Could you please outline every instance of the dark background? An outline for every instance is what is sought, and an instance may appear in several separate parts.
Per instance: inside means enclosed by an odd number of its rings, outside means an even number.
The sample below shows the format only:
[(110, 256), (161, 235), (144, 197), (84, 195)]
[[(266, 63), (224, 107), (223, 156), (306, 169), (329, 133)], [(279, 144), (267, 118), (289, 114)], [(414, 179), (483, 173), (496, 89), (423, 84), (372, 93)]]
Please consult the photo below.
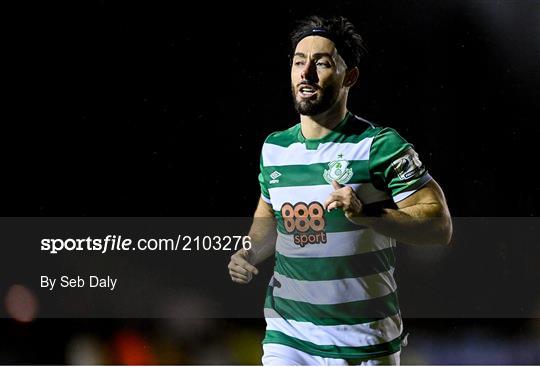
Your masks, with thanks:
[(38, 197), (30, 211), (18, 205), (23, 193), (15, 190), (1, 210), (5, 215), (74, 216), (251, 216), (259, 194), (257, 179), (259, 152), (263, 139), (272, 131), (286, 128), (297, 122), (289, 93), (288, 36), (294, 20), (309, 14), (343, 14), (356, 24), (370, 52), (362, 66), (360, 79), (350, 98), (350, 111), (381, 124), (393, 127), (412, 142), (447, 195), (454, 216), (538, 216), (539, 185), (536, 177), (536, 143), (540, 128), (537, 122), (540, 51), (539, 4), (535, 1), (403, 1), (381, 2), (373, 1), (301, 2), (256, 2), (246, 5), (227, 3), (123, 2), (58, 2), (24, 6), (10, 32), (16, 50), (8, 55), (15, 63), (13, 95), (20, 96), (17, 117), (23, 115), (20, 134), (4, 136), (15, 163), (24, 155), (38, 171), (21, 164), (19, 174), (8, 180), (30, 184)]
[[(452, 214), (457, 217), (538, 217), (540, 185), (536, 179), (540, 73), (540, 2), (534, 1), (314, 1), (233, 3), (183, 2), (92, 2), (18, 3), (5, 6), (6, 112), (2, 137), (5, 195), (0, 211), (5, 216), (251, 216), (258, 199), (258, 161), (261, 144), (268, 134), (297, 122), (289, 91), (288, 36), (294, 20), (309, 14), (341, 14), (350, 18), (364, 38), (370, 55), (362, 62), (360, 81), (349, 97), (350, 111), (380, 124), (396, 128), (416, 149), (446, 194)], [(185, 357), (172, 356), (168, 363), (210, 363), (194, 356), (215, 342), (217, 363), (257, 363), (257, 359), (226, 358), (219, 340), (227, 330), (244, 330), (247, 336), (240, 340), (257, 340), (264, 325), (262, 320), (221, 320), (194, 338), (155, 336), (160, 324), (150, 320), (37, 320), (29, 325), (2, 319), (1, 343), (7, 348), (0, 358), (2, 363), (70, 363), (69, 340), (82, 333), (104, 344), (118, 345), (126, 328), (146, 341), (145, 348), (159, 350), (156, 338), (185, 351)], [(418, 335), (426, 335), (423, 347), (410, 347), (408, 356), (424, 353), (417, 363), (538, 363), (540, 357), (525, 348), (540, 332), (535, 319), (504, 320), (409, 320)], [(479, 296), (476, 304), (485, 307), (517, 282), (530, 282), (529, 293), (515, 304), (539, 305), (534, 261), (538, 246), (533, 243), (516, 243), (505, 235), (500, 243), (466, 247), (457, 242), (448, 256), (431, 267), (426, 280), (425, 267), (405, 267), (416, 260), (405, 246), (400, 252), (401, 269), (407, 269), (433, 293), (437, 295), (437, 269), (457, 272), (454, 291), (484, 284), (489, 298)], [(420, 292), (415, 283), (400, 284), (404, 301)], [(121, 352), (109, 350), (105, 362), (124, 363)], [(468, 354), (461, 346), (472, 344), (479, 347)], [(445, 348), (463, 350), (462, 354), (444, 353)], [(230, 336), (232, 345), (240, 344), (236, 336)], [(438, 342), (430, 349), (429, 340)]]

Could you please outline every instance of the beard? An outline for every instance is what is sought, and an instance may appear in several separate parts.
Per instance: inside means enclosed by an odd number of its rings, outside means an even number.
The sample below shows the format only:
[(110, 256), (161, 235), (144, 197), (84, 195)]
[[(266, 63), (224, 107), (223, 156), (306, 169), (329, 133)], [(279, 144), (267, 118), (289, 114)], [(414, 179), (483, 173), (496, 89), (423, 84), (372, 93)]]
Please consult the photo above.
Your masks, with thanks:
[(316, 99), (297, 99), (294, 84), (292, 87), (292, 95), (295, 109), (299, 114), (311, 116), (320, 114), (330, 109), (336, 102), (338, 98), (338, 91), (336, 87), (331, 85), (323, 89), (318, 89), (318, 95)]

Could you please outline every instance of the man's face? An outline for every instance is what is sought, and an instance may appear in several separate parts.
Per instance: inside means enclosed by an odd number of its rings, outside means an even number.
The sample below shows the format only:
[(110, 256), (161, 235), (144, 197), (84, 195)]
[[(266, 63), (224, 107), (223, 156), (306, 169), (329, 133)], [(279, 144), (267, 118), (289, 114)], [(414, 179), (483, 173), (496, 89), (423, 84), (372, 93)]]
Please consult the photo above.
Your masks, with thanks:
[(324, 112), (336, 104), (336, 102), (345, 95), (343, 86), (346, 73), (346, 66), (343, 60), (338, 54), (333, 42), (326, 38), (318, 36), (310, 36), (303, 39), (297, 44), (293, 58), (291, 70), (292, 91), (295, 107), (298, 113), (305, 115), (316, 115)]

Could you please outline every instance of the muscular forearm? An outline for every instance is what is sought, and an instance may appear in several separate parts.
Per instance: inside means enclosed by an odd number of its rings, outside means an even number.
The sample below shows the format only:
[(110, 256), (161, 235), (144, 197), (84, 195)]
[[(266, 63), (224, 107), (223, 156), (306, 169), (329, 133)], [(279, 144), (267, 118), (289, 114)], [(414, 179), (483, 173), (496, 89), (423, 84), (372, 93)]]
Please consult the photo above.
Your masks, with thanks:
[(250, 230), (248, 234), (251, 239), (251, 247), (249, 250), (244, 248), (239, 250), (232, 255), (228, 267), (232, 281), (241, 284), (246, 284), (250, 282), (253, 276), (258, 274), (258, 269), (253, 265), (257, 265), (275, 253), (276, 234), (276, 221), (272, 207), (260, 198)]
[(449, 243), (452, 235), (452, 226), (450, 214), (441, 187), (432, 179), (424, 187), (397, 203), (398, 209), (383, 209), (379, 215), (368, 214), (364, 205), (350, 186), (342, 186), (335, 181), (331, 182), (335, 191), (331, 193), (323, 205), (329, 211), (339, 208), (343, 209), (345, 216), (351, 221), (356, 224), (373, 228), (377, 232), (394, 238), (401, 243), (428, 245), (434, 244), (445, 245)]
[(409, 207), (398, 209), (384, 209), (380, 215), (375, 217), (361, 216), (355, 216), (348, 218), (356, 224), (367, 226), (382, 234), (395, 238), (399, 242), (408, 244), (425, 245), (447, 245), (450, 241), (452, 230), (452, 225), (449, 213), (440, 205), (436, 203), (421, 203)]
[(276, 226), (276, 222), (275, 218), (261, 217), (255, 217), (249, 232), (249, 236), (251, 239), (252, 247), (250, 251), (250, 262), (254, 265), (258, 264), (275, 254), (276, 235), (277, 237)]

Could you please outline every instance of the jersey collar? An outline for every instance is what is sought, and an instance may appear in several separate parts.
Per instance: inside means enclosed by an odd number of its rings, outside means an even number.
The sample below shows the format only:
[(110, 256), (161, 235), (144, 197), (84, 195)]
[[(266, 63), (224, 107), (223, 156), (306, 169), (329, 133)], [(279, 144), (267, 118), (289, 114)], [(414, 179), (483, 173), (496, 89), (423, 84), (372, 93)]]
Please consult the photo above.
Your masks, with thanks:
[(348, 110), (345, 116), (329, 133), (322, 137), (317, 139), (309, 139), (305, 138), (302, 132), (300, 122), (298, 125), (298, 131), (297, 138), (300, 143), (305, 143), (306, 149), (311, 150), (317, 150), (320, 143), (332, 142), (336, 140), (336, 138), (340, 136), (346, 124), (350, 119), (353, 115)]

